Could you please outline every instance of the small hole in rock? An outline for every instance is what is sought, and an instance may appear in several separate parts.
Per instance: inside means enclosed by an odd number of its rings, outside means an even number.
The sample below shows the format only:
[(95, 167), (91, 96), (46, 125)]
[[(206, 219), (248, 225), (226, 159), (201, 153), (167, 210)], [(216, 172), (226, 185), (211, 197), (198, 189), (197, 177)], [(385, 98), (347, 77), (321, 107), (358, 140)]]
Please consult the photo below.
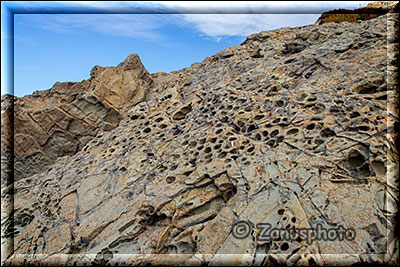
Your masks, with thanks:
[(366, 164), (362, 165), (359, 169), (359, 172), (361, 176), (370, 176), (370, 172), (368, 164)]
[(232, 149), (229, 153), (236, 154), (238, 154), (238, 149), (234, 148), (236, 149)]
[(307, 131), (308, 130), (313, 130), (315, 127), (315, 125), (316, 124), (312, 123), (306, 126)]
[(350, 118), (360, 117), (358, 116), (362, 115), (358, 112), (356, 111), (350, 114)]
[(352, 151), (349, 157), (348, 162), (349, 163), (351, 167), (356, 168), (360, 166), (364, 163), (365, 160), (363, 156), (357, 151)]
[(320, 133), (321, 137), (325, 138), (335, 136), (335, 132), (332, 130), (328, 128), (324, 128)]
[(175, 181), (175, 177), (171, 176), (170, 176), (166, 178), (166, 182), (169, 183), (171, 183)]
[(271, 137), (275, 137), (279, 132), (280, 131), (276, 129), (270, 133), (270, 135)]
[(197, 142), (196, 141), (192, 141), (190, 144), (190, 148), (191, 146), (192, 148), (196, 146), (197, 144)]
[(285, 251), (289, 249), (289, 247), (288, 242), (287, 244), (286, 242), (282, 244), (280, 248), (281, 248), (281, 250)]
[(362, 131), (366, 131), (370, 130), (370, 127), (365, 125), (361, 125), (363, 126), (359, 126), (358, 129), (358, 130)]
[(249, 125), (247, 132), (251, 132), (256, 129), (256, 126), (254, 124), (250, 124), (252, 125)]
[(300, 131), (296, 128), (292, 128), (294, 129), (289, 129), (291, 130), (287, 131), (287, 135), (292, 135)]
[(218, 156), (218, 158), (222, 158), (226, 157), (227, 153), (225, 152), (221, 152)]
[(324, 143), (324, 141), (320, 139), (315, 139), (314, 143), (315, 141), (315, 144), (320, 145)]
[(372, 161), (371, 164), (371, 166), (374, 171), (376, 175), (383, 175), (387, 173), (386, 168), (383, 162), (379, 161)]

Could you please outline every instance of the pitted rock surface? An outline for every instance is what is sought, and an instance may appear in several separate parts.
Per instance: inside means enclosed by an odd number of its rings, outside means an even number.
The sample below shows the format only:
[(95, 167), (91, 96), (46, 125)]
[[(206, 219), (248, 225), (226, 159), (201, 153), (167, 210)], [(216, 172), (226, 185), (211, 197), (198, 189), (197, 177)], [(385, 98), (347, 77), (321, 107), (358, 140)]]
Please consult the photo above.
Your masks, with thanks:
[[(96, 66), (92, 69), (90, 79), (79, 82), (56, 82), (50, 90), (36, 92), (32, 95), (14, 98), (14, 114), (13, 118), (14, 126), (14, 179), (18, 180), (46, 170), (58, 158), (64, 156), (70, 156), (81, 150), (97, 133), (104, 131), (108, 131), (116, 127), (124, 115), (124, 108), (134, 105), (139, 102), (144, 100), (152, 84), (152, 78), (142, 64), (137, 54), (132, 54), (117, 67), (104, 67)], [(2, 110), (6, 108), (12, 97), (2, 99)], [(2, 112), (2, 121), (4, 121), (6, 112)], [(7, 140), (6, 136), (2, 135), (2, 140)]]
[[(22, 263), (26, 255), (39, 262), (110, 264), (149, 264), (230, 265), (295, 264), (299, 265), (374, 262), (396, 264), (398, 255), (398, 240), (394, 233), (398, 199), (398, 152), (396, 148), (398, 84), (396, 66), (398, 45), (395, 33), (398, 18), (396, 14), (388, 14), (368, 21), (353, 23), (330, 23), (293, 28), (286, 28), (250, 35), (242, 45), (228, 48), (183, 70), (152, 75), (154, 82), (148, 99), (128, 109), (117, 127), (97, 135), (73, 156), (58, 158), (49, 170), (15, 182), (14, 227), (8, 227), (3, 236), (14, 236), (14, 254), (8, 262)], [(281, 229), (318, 227), (355, 229), (356, 234), (353, 240), (258, 240), (256, 230), (241, 240), (234, 237), (232, 224), (245, 219), (251, 224), (266, 223)], [(121, 100), (102, 95), (113, 105)], [(111, 84), (101, 79), (96, 84)], [(2, 190), (2, 197), (7, 198), (6, 190)], [(1, 221), (10, 224), (10, 217)]]

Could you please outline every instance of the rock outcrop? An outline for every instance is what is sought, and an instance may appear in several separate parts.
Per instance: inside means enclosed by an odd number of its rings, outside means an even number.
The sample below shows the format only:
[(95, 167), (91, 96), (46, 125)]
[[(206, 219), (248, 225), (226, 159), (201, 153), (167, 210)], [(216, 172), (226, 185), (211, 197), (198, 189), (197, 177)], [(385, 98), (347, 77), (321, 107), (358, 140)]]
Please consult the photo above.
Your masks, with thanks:
[(150, 74), (147, 71), (142, 64), (137, 54), (132, 54), (127, 57), (125, 61), (121, 63), (116, 67), (105, 67), (95, 66), (91, 71), (89, 90), (90, 91), (101, 99), (105, 101), (116, 110), (122, 110), (125, 108), (130, 107), (144, 100), (152, 87), (153, 81)]
[(366, 8), (378, 8), (389, 9), (389, 10), (394, 8), (399, 2), (400, 1), (375, 1), (368, 4), (367, 4)]
[[(51, 89), (44, 91), (37, 91), (32, 95), (21, 97), (14, 97), (13, 101), (14, 113), (14, 179), (18, 180), (45, 170), (59, 157), (73, 155), (86, 145), (88, 141), (101, 132), (110, 130), (116, 127), (124, 116), (124, 110), (144, 100), (152, 85), (152, 79), (136, 54), (132, 54), (117, 67), (105, 67), (95, 66), (91, 71), (90, 79), (79, 82), (71, 82), (55, 83)], [(2, 108), (11, 105), (6, 103), (12, 101), (12, 96), (2, 99)], [(6, 136), (2, 136), (2, 140), (7, 140)]]
[(359, 20), (363, 21), (373, 19), (388, 13), (395, 13), (393, 12), (399, 13), (399, 1), (375, 1), (370, 3), (365, 7), (352, 10), (344, 9), (337, 9), (325, 12), (320, 16), (316, 23), (316, 24), (321, 25), (325, 23), (332, 22), (336, 22), (336, 23), (345, 21), (350, 22), (355, 22)]
[[(389, 264), (398, 264), (398, 240), (395, 234), (398, 194), (398, 153), (395, 142), (398, 131), (398, 115), (397, 36), (398, 14), (388, 14), (358, 23), (331, 23), (273, 30), (251, 35), (239, 46), (231, 47), (179, 71), (150, 75), (130, 65), (138, 58), (134, 56), (116, 68), (106, 69), (95, 67), (91, 78), (85, 86), (92, 95), (77, 97), (64, 105), (70, 107), (66, 114), (72, 114), (76, 107), (100, 102), (117, 115), (122, 104), (128, 100), (136, 104), (125, 109), (123, 118), (114, 129), (99, 133), (72, 157), (59, 157), (49, 170), (17, 181), (14, 185), (15, 196), (2, 188), (2, 199), (14, 198), (13, 215), (1, 219), (4, 226), (3, 240), (13, 240), (14, 253), (6, 262), (18, 265), (33, 263), (71, 264), (75, 263), (140, 265), (147, 264), (218, 265), (261, 265), (265, 264), (328, 265), (378, 262)], [(266, 239), (260, 224), (279, 229), (321, 229), (331, 237), (298, 236), (294, 238), (283, 238), (276, 235)], [(134, 98), (124, 88), (141, 88)], [(106, 75), (123, 75), (122, 80), (106, 79)], [(25, 103), (33, 108), (40, 104), (32, 100)], [(103, 93), (95, 92), (102, 87), (113, 89)], [(57, 128), (69, 129), (67, 122)], [(46, 120), (38, 115), (32, 121)], [(59, 123), (55, 114), (51, 121)], [(80, 98), (83, 104), (74, 105)], [(99, 117), (98, 126), (105, 118)], [(335, 231), (344, 231), (345, 237)]]

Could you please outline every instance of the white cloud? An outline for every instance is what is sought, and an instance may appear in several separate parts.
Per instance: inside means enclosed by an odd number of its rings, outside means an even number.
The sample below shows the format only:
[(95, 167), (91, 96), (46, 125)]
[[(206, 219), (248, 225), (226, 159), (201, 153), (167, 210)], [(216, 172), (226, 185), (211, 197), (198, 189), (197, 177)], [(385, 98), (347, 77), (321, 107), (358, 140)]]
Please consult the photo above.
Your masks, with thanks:
[[(366, 6), (370, 1), (340, 1), (320, 2), (312, 1), (308, 2), (290, 1), (235, 1), (231, 2), (219, 1), (197, 1), (193, 2), (183, 1), (152, 1), (156, 3), (163, 3), (167, 6), (185, 10), (198, 10), (205, 13), (221, 13), (219, 14), (187, 14), (177, 15), (182, 17), (181, 23), (190, 25), (196, 29), (204, 36), (211, 37), (217, 40), (226, 36), (246, 36), (258, 32), (266, 30), (271, 30), (283, 27), (293, 27), (306, 25), (314, 23), (318, 18), (322, 12), (338, 8), (342, 8), (353, 9)], [(305, 14), (309, 9), (311, 14)], [(225, 14), (230, 12), (239, 14)], [(265, 12), (270, 14), (256, 14)], [(284, 12), (292, 13), (294, 14), (284, 14)], [(283, 14), (274, 14), (274, 12), (281, 13)], [(295, 14), (298, 10), (299, 14)]]
[(133, 38), (140, 38), (154, 41), (162, 38), (162, 34), (157, 30), (166, 23), (165, 18), (161, 16), (152, 14), (30, 14), (28, 15), (15, 15), (18, 16), (25, 16), (35, 25), (44, 29), (62, 33), (82, 33), (82, 30), (86, 30), (112, 36), (119, 36)]
[[(193, 25), (194, 27), (204, 35), (218, 39), (225, 36), (245, 36), (266, 30), (270, 30), (282, 27), (292, 27), (305, 25), (314, 23), (320, 15), (313, 14), (293, 14), (289, 15), (285, 14), (184, 14), (183, 17), (186, 22)], [(290, 21), (287, 17), (290, 16)]]
[(273, 10), (279, 10), (284, 12), (289, 10), (295, 12), (300, 9), (307, 11), (307, 9), (320, 10), (329, 10), (337, 8), (345, 8), (352, 9), (366, 6), (369, 3), (374, 1), (228, 1), (158, 1), (148, 1), (148, 3), (160, 4), (172, 8), (186, 8), (191, 9), (204, 8), (205, 10), (212, 11), (218, 10), (225, 11), (231, 8), (234, 10), (242, 9), (254, 12), (260, 12), (260, 8), (266, 10), (269, 8), (273, 8)]
[[(318, 10), (323, 11), (339, 8), (347, 8), (351, 9), (365, 6), (369, 1), (352, 2), (348, 1), (313, 2), (285, 1), (235, 1), (231, 2), (219, 1), (136, 1), (118, 1), (114, 2), (108, 1), (78, 1), (68, 2), (52, 2), (52, 4), (58, 3), (68, 7), (87, 7), (111, 12), (120, 9), (133, 13), (141, 8), (157, 11), (160, 7), (173, 12), (186, 12), (186, 14), (96, 14), (59, 14), (27, 15), (32, 17), (36, 16), (35, 25), (49, 30), (66, 33), (78, 32), (83, 29), (111, 36), (120, 36), (132, 38), (140, 38), (150, 41), (158, 41), (166, 37), (160, 29), (167, 24), (173, 24), (196, 29), (204, 37), (210, 37), (217, 40), (227, 36), (246, 36), (252, 33), (284, 27), (290, 27), (301, 26), (314, 23), (320, 15), (319, 13), (309, 14), (253, 14), (255, 13), (276, 11), (281, 12), (293, 12), (298, 11), (304, 13), (309, 9), (313, 11)], [(231, 12), (244, 14), (225, 14)], [(217, 14), (205, 14), (207, 13), (219, 13)], [(201, 14), (191, 14), (197, 12)]]

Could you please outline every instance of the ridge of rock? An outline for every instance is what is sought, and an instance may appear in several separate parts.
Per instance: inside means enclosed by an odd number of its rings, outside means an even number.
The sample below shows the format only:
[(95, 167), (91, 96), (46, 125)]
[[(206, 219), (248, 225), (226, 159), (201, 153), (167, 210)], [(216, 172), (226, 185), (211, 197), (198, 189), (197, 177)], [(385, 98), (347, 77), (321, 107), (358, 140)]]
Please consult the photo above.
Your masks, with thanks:
[[(153, 81), (150, 75), (142, 64), (137, 54), (132, 54), (116, 67), (105, 67), (95, 66), (91, 71), (90, 79), (79, 82), (56, 82), (51, 89), (43, 91), (37, 91), (30, 95), (22, 97), (7, 98), (2, 96), (2, 122), (8, 112), (3, 112), (3, 106), (8, 108), (13, 100), (14, 150), (14, 180), (19, 180), (45, 170), (58, 158), (64, 156), (70, 156), (81, 150), (93, 137), (102, 132), (115, 128), (123, 117), (126, 109), (144, 100), (152, 86)], [(7, 158), (12, 156), (10, 151), (3, 151)], [(10, 139), (10, 136), (2, 135), (2, 141)], [(2, 132), (7, 133), (2, 123)]]
[(373, 19), (388, 13), (395, 13), (393, 12), (399, 13), (399, 1), (375, 1), (370, 3), (365, 7), (352, 10), (346, 9), (337, 9), (325, 12), (321, 15), (315, 23), (319, 25), (330, 22), (335, 22), (335, 23), (347, 21), (348, 22), (355, 22), (359, 20), (363, 21)]
[[(399, 239), (395, 234), (398, 194), (398, 152), (395, 141), (398, 134), (398, 78), (397, 73), (398, 51), (398, 14), (389, 13), (373, 19), (356, 23), (330, 23), (293, 28), (283, 28), (251, 35), (239, 46), (233, 46), (179, 71), (149, 75), (136, 70), (137, 58), (134, 54), (117, 67), (108, 69), (96, 68), (88, 84), (108, 87), (114, 82), (97, 78), (108, 73), (131, 77), (129, 71), (134, 72), (140, 83), (152, 78), (152, 87), (142, 101), (127, 108), (118, 126), (95, 137), (73, 156), (58, 158), (50, 169), (16, 182), (13, 193), (2, 188), (2, 199), (14, 199), (13, 214), (2, 219), (2, 242), (13, 237), (14, 254), (6, 261), (17, 265), (31, 259), (34, 263), (85, 264), (160, 265), (266, 265), (270, 264), (311, 265), (370, 263), (398, 264)], [(261, 223), (281, 229), (344, 229), (351, 234), (340, 240), (298, 238), (289, 240), (282, 238), (261, 239), (256, 226)], [(107, 100), (104, 105), (120, 104), (120, 98), (99, 94)], [(250, 231), (245, 235), (233, 225), (244, 220)], [(124, 97), (122, 84), (115, 94)], [(93, 95), (97, 88), (86, 87)]]

